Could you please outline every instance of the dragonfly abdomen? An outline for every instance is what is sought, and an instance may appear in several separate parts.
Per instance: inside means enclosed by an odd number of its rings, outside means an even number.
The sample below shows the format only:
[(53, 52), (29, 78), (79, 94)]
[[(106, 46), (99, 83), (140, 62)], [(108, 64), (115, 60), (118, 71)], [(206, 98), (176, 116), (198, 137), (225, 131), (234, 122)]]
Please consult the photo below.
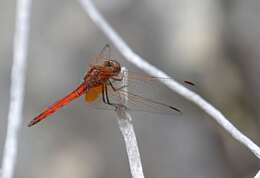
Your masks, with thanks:
[(83, 82), (74, 90), (61, 99), (57, 101), (49, 107), (46, 109), (40, 114), (33, 119), (28, 125), (30, 127), (41, 121), (53, 113), (57, 110), (83, 94), (88, 90), (88, 86), (86, 82)]

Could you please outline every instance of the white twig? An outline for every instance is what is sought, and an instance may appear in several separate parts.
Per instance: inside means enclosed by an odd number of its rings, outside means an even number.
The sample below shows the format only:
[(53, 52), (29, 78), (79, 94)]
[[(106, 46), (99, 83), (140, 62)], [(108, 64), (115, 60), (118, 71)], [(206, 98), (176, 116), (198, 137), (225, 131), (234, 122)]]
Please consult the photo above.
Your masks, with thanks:
[(131, 173), (133, 178), (144, 178), (140, 155), (137, 143), (136, 137), (133, 126), (131, 122), (131, 117), (129, 113), (127, 112), (127, 108), (122, 105), (118, 105), (117, 109), (116, 110), (118, 117), (118, 123), (122, 134), (124, 138), (125, 143), (128, 156), (129, 164)]
[(27, 48), (28, 44), (28, 38), (29, 24), (31, 5), (31, 0), (17, 0), (16, 21), (16, 26), (14, 38), (14, 46), (13, 48), (14, 52), (12, 70), (11, 77), (10, 100), (9, 112), (8, 117), (8, 121), (7, 134), (5, 144), (3, 157), (2, 164), (2, 178), (11, 178), (13, 177), (16, 160), (17, 154), (17, 147), (19, 131), (21, 126), (22, 120), (22, 113), (24, 93), (25, 80), (26, 66)]
[[(171, 78), (170, 76), (150, 64), (145, 60), (132, 51), (131, 49), (113, 29), (99, 12), (94, 5), (91, 0), (79, 0), (81, 4), (92, 20), (104, 33), (112, 42), (114, 46), (118, 49), (127, 60), (146, 72), (152, 76), (156, 76), (162, 78)], [(161, 80), (161, 82), (168, 86), (171, 90), (175, 92), (197, 105), (207, 113), (214, 119), (228, 132), (236, 139), (243, 144), (255, 154), (260, 159), (260, 148), (252, 141), (231, 124), (225, 116), (218, 110), (200, 96), (192, 91), (186, 88), (173, 79), (167, 80)]]
[[(130, 168), (131, 173), (133, 178), (144, 178), (143, 170), (142, 168), (141, 159), (138, 147), (136, 136), (135, 134), (133, 125), (131, 121), (132, 121), (131, 115), (127, 112), (127, 107), (128, 96), (124, 95), (122, 99), (123, 99), (122, 104), (118, 104), (116, 108), (116, 112), (118, 116), (118, 123), (125, 142)], [(123, 81), (123, 86), (127, 86), (127, 69), (123, 68), (122, 73), (124, 74)], [(127, 87), (125, 87), (124, 90), (127, 90)]]
[(255, 177), (253, 178), (260, 178), (260, 170), (259, 170)]

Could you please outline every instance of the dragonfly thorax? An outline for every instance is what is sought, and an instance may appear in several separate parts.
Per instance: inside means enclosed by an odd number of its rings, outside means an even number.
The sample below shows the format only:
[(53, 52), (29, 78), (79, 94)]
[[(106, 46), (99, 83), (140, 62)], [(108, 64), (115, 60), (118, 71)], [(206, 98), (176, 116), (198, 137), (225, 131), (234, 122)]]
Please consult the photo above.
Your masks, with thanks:
[(84, 78), (84, 80), (85, 82), (88, 87), (89, 88), (96, 87), (105, 84), (111, 77), (118, 76), (121, 70), (121, 66), (120, 65), (117, 61), (111, 60), (105, 60), (103, 64), (104, 65), (94, 65), (87, 73)]

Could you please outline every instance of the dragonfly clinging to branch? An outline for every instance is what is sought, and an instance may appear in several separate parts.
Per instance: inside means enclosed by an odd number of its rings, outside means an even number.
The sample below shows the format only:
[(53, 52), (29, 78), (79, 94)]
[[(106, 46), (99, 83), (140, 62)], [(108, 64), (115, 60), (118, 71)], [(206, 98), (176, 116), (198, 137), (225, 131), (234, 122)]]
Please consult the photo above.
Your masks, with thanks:
[[(119, 103), (111, 100), (115, 96), (119, 97), (127, 95), (129, 102), (136, 106), (138, 105), (138, 109), (142, 110), (142, 105), (151, 108), (152, 110), (156, 110), (161, 108), (165, 108), (166, 110), (170, 110), (170, 112), (176, 112), (180, 114), (181, 110), (173, 106), (160, 101), (150, 99), (132, 92), (124, 90), (125, 86), (116, 86), (115, 83), (121, 83), (123, 76), (121, 72), (121, 66), (119, 62), (110, 58), (110, 52), (111, 50), (109, 45), (106, 45), (96, 57), (94, 63), (90, 65), (89, 69), (85, 75), (83, 82), (79, 84), (76, 88), (64, 97), (60, 99), (46, 109), (32, 120), (28, 125), (30, 127), (34, 125), (43, 120), (52, 114), (65, 105), (66, 105), (75, 99), (85, 94), (85, 101), (90, 103), (96, 100), (101, 96), (103, 104), (115, 108)], [(152, 81), (159, 79), (153, 76), (144, 76), (133, 74), (132, 76), (133, 80)], [(195, 85), (191, 82), (185, 80), (185, 83), (191, 85)], [(109, 57), (104, 56), (105, 52), (109, 54)], [(131, 73), (129, 73), (130, 82), (131, 80)]]

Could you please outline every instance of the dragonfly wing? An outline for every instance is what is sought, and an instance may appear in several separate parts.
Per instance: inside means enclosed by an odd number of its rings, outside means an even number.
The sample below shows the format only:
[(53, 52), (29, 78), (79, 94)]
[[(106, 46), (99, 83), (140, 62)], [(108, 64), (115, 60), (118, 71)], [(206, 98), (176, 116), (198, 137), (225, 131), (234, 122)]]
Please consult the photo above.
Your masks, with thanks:
[(96, 56), (92, 58), (91, 59), (89, 63), (90, 67), (92, 65), (103, 64), (104, 60), (110, 60), (111, 56), (111, 49), (110, 45), (106, 44)]
[[(107, 88), (108, 92), (108, 96), (110, 103), (117, 104), (124, 104), (124, 97), (128, 99), (127, 107), (130, 111), (139, 112), (144, 112), (160, 114), (172, 115), (181, 114), (181, 110), (174, 106), (167, 104), (166, 103), (159, 100), (149, 99), (151, 98), (146, 98), (142, 96), (132, 92), (131, 90), (127, 91), (124, 91), (124, 88), (120, 89), (121, 90), (114, 91), (110, 85), (109, 84)], [(110, 110), (115, 110), (115, 107), (108, 104), (105, 104), (99, 96), (102, 94), (102, 87), (99, 87), (91, 89), (85, 94), (85, 99), (87, 103), (89, 103), (88, 107), (97, 110), (101, 110), (105, 111)]]
[(120, 104), (124, 104), (124, 101), (127, 97), (128, 102), (127, 104), (127, 108), (132, 111), (145, 112), (172, 115), (181, 114), (181, 110), (178, 108), (163, 101), (156, 99), (149, 98), (145, 97), (138, 93), (134, 93), (130, 90), (126, 91), (125, 88), (119, 89), (121, 90), (114, 91), (111, 86), (108, 86), (108, 93), (110, 100), (111, 103)]
[(177, 107), (169, 104), (163, 101), (157, 100), (152, 99), (141, 96), (134, 93), (123, 91), (119, 91), (121, 97), (127, 97), (128, 102), (127, 106), (130, 110), (134, 111), (138, 111), (145, 112), (171, 115), (174, 114), (182, 114), (182, 111)]
[[(161, 83), (163, 81), (171, 80), (171, 78), (166, 78), (154, 76), (152, 76), (145, 74), (139, 74), (135, 72), (131, 71), (128, 71), (128, 76), (129, 80), (134, 81), (136, 81), (144, 83)], [(195, 83), (191, 82), (193, 81), (185, 80), (179, 80), (184, 84), (188, 86), (195, 86)]]
[(94, 87), (88, 90), (85, 94), (85, 101), (88, 103), (95, 101), (102, 93), (102, 85), (99, 86), (95, 87)]

